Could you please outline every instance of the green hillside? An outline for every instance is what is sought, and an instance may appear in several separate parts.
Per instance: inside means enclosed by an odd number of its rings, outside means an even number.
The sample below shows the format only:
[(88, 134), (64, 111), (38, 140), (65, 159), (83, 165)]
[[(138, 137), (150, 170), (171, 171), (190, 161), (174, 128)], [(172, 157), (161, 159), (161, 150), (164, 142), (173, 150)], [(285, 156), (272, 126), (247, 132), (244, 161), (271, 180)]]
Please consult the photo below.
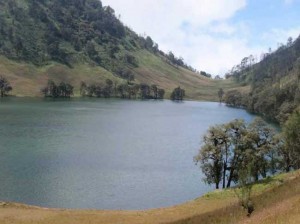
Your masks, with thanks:
[(237, 106), (245, 106), (249, 111), (261, 114), (268, 118), (278, 122), (285, 122), (290, 114), (300, 105), (300, 37), (293, 41), (290, 38), (287, 44), (279, 47), (276, 51), (265, 54), (262, 60), (257, 63), (253, 63), (253, 57), (250, 56), (243, 59), (240, 65), (234, 67), (231, 73), (226, 76), (228, 77), (232, 77), (239, 83), (243, 85), (251, 85), (251, 91), (246, 94), (240, 94), (237, 92), (232, 92), (227, 95), (227, 99), (228, 103)]
[(187, 99), (217, 100), (217, 92), (220, 87), (226, 89), (237, 88), (241, 85), (230, 80), (224, 81), (211, 79), (208, 74), (198, 72), (171, 52), (167, 54), (159, 50), (158, 45), (149, 37), (141, 37), (127, 27), (116, 17), (113, 9), (109, 7), (103, 7), (101, 2), (97, 0), (73, 0), (69, 1), (55, 0), (51, 1), (37, 0), (33, 1), (21, 0), (13, 0), (11, 1), (0, 1), (0, 74), (9, 80), (13, 87), (12, 95), (23, 96), (41, 96), (40, 89), (46, 85), (49, 78), (57, 82), (63, 81), (72, 84), (75, 88), (75, 95), (79, 95), (79, 86), (81, 81), (88, 83), (100, 83), (110, 79), (120, 84), (128, 81), (138, 83), (155, 84), (166, 90), (166, 98), (174, 88), (180, 86), (186, 90)]

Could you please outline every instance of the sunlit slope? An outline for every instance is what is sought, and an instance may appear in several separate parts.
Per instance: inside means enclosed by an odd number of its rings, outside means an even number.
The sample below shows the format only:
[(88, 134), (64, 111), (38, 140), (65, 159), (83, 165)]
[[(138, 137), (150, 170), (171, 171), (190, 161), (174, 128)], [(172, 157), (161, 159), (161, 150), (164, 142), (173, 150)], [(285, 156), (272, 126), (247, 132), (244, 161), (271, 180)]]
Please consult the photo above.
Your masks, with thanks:
[[(106, 79), (111, 79), (119, 83), (126, 82), (103, 68), (89, 63), (76, 64), (71, 68), (65, 65), (56, 62), (52, 62), (45, 66), (38, 66), (28, 63), (12, 61), (2, 56), (0, 58), (0, 74), (4, 75), (9, 80), (13, 87), (12, 95), (21, 96), (41, 96), (40, 89), (47, 84), (48, 78), (57, 82), (64, 81), (72, 84), (75, 88), (75, 95), (79, 96), (79, 87), (81, 80), (90, 83), (98, 83), (105, 82)], [(226, 90), (234, 88), (242, 88), (231, 80), (213, 80), (192, 72), (183, 68), (168, 64), (164, 58), (152, 54), (145, 50), (142, 50), (135, 53), (139, 61), (139, 66), (133, 70), (135, 77), (135, 83), (155, 84), (166, 90), (166, 97), (168, 98), (171, 92), (175, 87), (180, 86), (186, 90), (186, 98), (191, 99), (217, 101), (217, 92), (220, 87)]]
[(217, 94), (219, 88), (223, 88), (225, 91), (229, 89), (236, 88), (240, 88), (240, 85), (235, 83), (231, 80), (213, 80), (190, 71), (180, 67), (176, 67), (165, 62), (163, 58), (155, 56), (146, 51), (141, 51), (137, 53), (139, 59), (140, 67), (135, 70), (139, 73), (136, 76), (139, 81), (158, 85), (165, 89), (169, 92), (176, 87), (180, 86), (186, 90), (186, 94), (188, 99), (210, 100), (214, 101), (218, 99)]

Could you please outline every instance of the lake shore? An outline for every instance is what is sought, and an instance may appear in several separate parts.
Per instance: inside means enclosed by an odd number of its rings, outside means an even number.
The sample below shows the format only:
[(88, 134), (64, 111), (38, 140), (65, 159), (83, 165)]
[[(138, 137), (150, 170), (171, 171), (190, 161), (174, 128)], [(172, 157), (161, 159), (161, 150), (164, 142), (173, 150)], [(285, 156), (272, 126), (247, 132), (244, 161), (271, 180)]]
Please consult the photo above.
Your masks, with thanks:
[(239, 205), (233, 189), (222, 191), (215, 191), (207, 194), (202, 197), (183, 204), (171, 207), (140, 211), (83, 210), (53, 209), (43, 208), (14, 203), (0, 203), (0, 223), (8, 224), (32, 224), (36, 223), (43, 224), (89, 224), (100, 223), (111, 224), (115, 223), (130, 224), (134, 224), (143, 223), (147, 224), (160, 223), (180, 224), (187, 223), (284, 223), (299, 223), (300, 219), (299, 211), (300, 207), (300, 172), (296, 171), (288, 174), (281, 174), (255, 184), (253, 188), (253, 199), (255, 206), (255, 210), (253, 214), (250, 218), (246, 218), (246, 212)]

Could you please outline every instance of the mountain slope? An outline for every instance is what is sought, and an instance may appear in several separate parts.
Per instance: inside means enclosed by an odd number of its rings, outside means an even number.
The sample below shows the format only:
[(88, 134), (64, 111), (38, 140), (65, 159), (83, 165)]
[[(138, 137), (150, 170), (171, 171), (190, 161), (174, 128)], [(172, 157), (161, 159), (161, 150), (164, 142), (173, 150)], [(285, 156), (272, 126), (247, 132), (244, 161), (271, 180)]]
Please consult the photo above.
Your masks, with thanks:
[(158, 45), (149, 37), (141, 37), (127, 27), (116, 17), (113, 9), (109, 7), (103, 7), (101, 2), (97, 0), (54, 0), (50, 1), (40, 0), (31, 1), (25, 0), (14, 0), (8, 1), (0, 0), (0, 56), (0, 74), (4, 75), (11, 83), (14, 89), (12, 95), (23, 96), (40, 96), (40, 89), (46, 85), (48, 79), (52, 79), (57, 82), (64, 81), (74, 85), (76, 94), (78, 94), (80, 82), (94, 83), (103, 82), (107, 79), (111, 79), (120, 83), (129, 81), (138, 83), (155, 84), (165, 89), (168, 97), (173, 89), (179, 85), (185, 89), (188, 98), (208, 100), (217, 100), (217, 92), (220, 87), (227, 89), (241, 86), (229, 80), (225, 82), (210, 79), (198, 73), (190, 66), (184, 63), (183, 59), (175, 57), (173, 53), (166, 54), (158, 49)]
[(243, 95), (241, 100), (237, 100), (250, 111), (261, 114), (277, 122), (284, 122), (288, 117), (300, 104), (300, 37), (293, 41), (290, 38), (288, 43), (280, 47), (274, 52), (265, 54), (263, 60), (257, 63), (253, 63), (252, 56), (244, 58), (240, 65), (236, 66), (235, 68), (229, 76), (233, 76), (238, 83), (248, 85), (246, 84), (251, 84), (251, 90), (249, 94)]

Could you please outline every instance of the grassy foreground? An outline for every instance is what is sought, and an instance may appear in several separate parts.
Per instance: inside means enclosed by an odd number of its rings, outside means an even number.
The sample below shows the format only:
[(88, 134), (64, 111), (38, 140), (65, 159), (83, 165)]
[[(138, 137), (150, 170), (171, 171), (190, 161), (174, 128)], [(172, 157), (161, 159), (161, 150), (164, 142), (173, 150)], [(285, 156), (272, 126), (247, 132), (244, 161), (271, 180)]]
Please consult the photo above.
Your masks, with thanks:
[(233, 189), (222, 191), (217, 191), (209, 193), (202, 197), (178, 206), (142, 211), (113, 211), (79, 210), (49, 209), (30, 206), (12, 203), (0, 203), (0, 223), (3, 224), (98, 224), (153, 224), (157, 223), (180, 224), (207, 223), (261, 223), (265, 224), (272, 223), (300, 223), (300, 171), (288, 174), (282, 174), (272, 178), (267, 179), (254, 185), (253, 190), (253, 199), (255, 207), (255, 211), (250, 218), (246, 217), (246, 212), (239, 205)]

